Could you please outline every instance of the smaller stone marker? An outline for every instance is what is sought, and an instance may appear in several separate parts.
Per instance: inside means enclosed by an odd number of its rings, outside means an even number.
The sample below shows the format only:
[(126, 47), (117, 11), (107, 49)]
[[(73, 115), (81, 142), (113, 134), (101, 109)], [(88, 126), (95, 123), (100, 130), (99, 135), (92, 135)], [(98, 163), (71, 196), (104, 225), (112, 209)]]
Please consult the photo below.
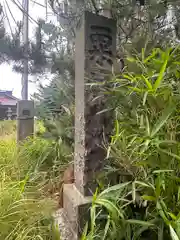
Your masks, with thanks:
[(24, 140), (28, 137), (29, 137), (33, 136), (34, 132), (34, 103), (33, 101), (25, 100), (19, 100), (17, 104), (17, 142), (23, 141)]

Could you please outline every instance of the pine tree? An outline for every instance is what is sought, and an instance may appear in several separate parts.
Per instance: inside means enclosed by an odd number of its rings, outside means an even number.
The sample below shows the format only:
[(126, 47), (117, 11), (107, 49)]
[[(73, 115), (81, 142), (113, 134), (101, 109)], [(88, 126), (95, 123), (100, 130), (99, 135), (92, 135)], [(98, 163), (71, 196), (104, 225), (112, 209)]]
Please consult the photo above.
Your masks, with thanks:
[[(11, 35), (7, 33), (4, 24), (4, 19), (5, 15), (3, 9), (1, 4), (0, 7), (0, 64), (5, 63), (9, 63), (13, 64), (14, 71), (21, 72), (23, 71), (23, 60), (28, 57), (24, 55), (24, 46), (21, 41), (20, 37), (22, 30), (22, 22), (16, 22), (17, 25), (15, 31)], [(46, 57), (45, 52), (42, 47), (41, 39), (42, 21), (40, 20), (38, 21), (38, 25), (36, 28), (36, 32), (34, 38), (29, 41), (28, 59), (29, 61), (29, 73), (32, 74), (42, 73), (46, 67), (47, 65), (47, 61)]]
[[(65, 90), (73, 96), (74, 82), (74, 52), (75, 48), (74, 44), (75, 36), (75, 30), (83, 13), (84, 10), (88, 10), (98, 14), (102, 14), (103, 10), (108, 8), (112, 16), (117, 22), (117, 54), (121, 56), (141, 52), (142, 48), (146, 45), (146, 51), (150, 50), (154, 47), (162, 47), (178, 39), (178, 33), (174, 39), (171, 38), (174, 33), (174, 28), (166, 28), (167, 22), (167, 14), (169, 7), (169, 1), (165, 1), (149, 0), (145, 1), (133, 0), (110, 0), (90, 0), (82, 1), (84, 0), (75, 1), (71, 0), (62, 2), (57, 0), (48, 0), (54, 13), (59, 21), (59, 27), (56, 27), (50, 24), (44, 23), (42, 26), (42, 32), (47, 36), (49, 36), (48, 40), (43, 40), (45, 52), (48, 57), (47, 63), (48, 62), (52, 72), (57, 74), (53, 79), (51, 84), (44, 89), (41, 85), (39, 93), (35, 96), (38, 109), (39, 116), (44, 119), (46, 118), (46, 125), (52, 136), (60, 137), (58, 121), (62, 120), (65, 113), (66, 118), (68, 113), (64, 110), (70, 109), (73, 110), (73, 97), (70, 102), (62, 93)], [(179, 17), (180, 13), (178, 5), (174, 4), (177, 20)], [(68, 111), (72, 113), (69, 115), (72, 123), (72, 119), (73, 111)], [(171, 27), (174, 26), (172, 21)], [(178, 24), (176, 27), (177, 31)]]

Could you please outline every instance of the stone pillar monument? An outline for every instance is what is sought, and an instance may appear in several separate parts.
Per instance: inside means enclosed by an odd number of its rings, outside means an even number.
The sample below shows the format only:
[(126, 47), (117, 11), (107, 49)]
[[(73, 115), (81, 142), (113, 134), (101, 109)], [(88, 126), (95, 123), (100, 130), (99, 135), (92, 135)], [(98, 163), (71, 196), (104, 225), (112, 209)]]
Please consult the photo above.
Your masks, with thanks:
[[(59, 224), (62, 235), (62, 239), (79, 239), (84, 227), (86, 221), (88, 217), (89, 202), (91, 201), (91, 197), (95, 191), (97, 186), (96, 181), (96, 174), (100, 172), (103, 168), (106, 156), (106, 152), (103, 146), (103, 140), (108, 141), (112, 130), (112, 116), (110, 116), (108, 112), (103, 111), (106, 107), (107, 96), (105, 96), (102, 90), (101, 85), (111, 79), (111, 74), (116, 52), (116, 22), (113, 20), (103, 16), (99, 16), (89, 12), (85, 12), (79, 28), (76, 33), (75, 66), (75, 142), (74, 165), (74, 172), (75, 184), (64, 184), (63, 197), (64, 208), (59, 211)], [(64, 230), (63, 225), (67, 229), (69, 225), (69, 236), (66, 232), (63, 236)]]
[(107, 113), (102, 112), (106, 107), (105, 103), (107, 99), (104, 95), (104, 93), (101, 89), (101, 84), (110, 79), (114, 57), (116, 53), (116, 25), (113, 20), (102, 16), (98, 16), (88, 12), (86, 12), (82, 23), (81, 29), (77, 32), (76, 41), (75, 70), (75, 156), (74, 160), (75, 172), (75, 185), (82, 195), (90, 197), (96, 188), (96, 184), (94, 182), (94, 174), (98, 171), (102, 170), (103, 164), (106, 154), (102, 145), (104, 136), (106, 139), (111, 133), (110, 118)]
[(19, 100), (17, 104), (17, 142), (23, 141), (24, 140), (28, 137), (29, 137), (33, 136), (34, 132), (34, 103), (33, 101), (25, 100)]

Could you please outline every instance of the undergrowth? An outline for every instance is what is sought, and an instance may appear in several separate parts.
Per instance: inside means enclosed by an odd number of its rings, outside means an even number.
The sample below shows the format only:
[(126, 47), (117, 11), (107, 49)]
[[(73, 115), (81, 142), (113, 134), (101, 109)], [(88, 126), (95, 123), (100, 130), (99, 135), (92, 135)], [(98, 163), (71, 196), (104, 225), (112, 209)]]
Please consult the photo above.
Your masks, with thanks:
[(115, 125), (114, 132), (110, 144), (107, 148), (107, 157), (111, 163), (109, 170), (119, 175), (119, 184), (112, 186), (102, 185), (93, 196), (92, 206), (90, 210), (91, 215), (91, 219), (90, 223), (86, 225), (82, 239), (125, 240), (134, 240), (151, 239), (164, 240), (169, 239), (176, 240), (180, 239), (180, 140), (180, 119), (179, 115), (180, 103), (180, 87), (179, 82), (180, 62), (179, 47), (162, 50), (160, 49), (154, 49), (147, 57), (143, 48), (142, 54), (134, 56), (128, 59), (129, 63), (134, 65), (134, 72), (129, 72), (127, 67), (122, 76), (116, 77), (112, 80), (112, 88), (107, 92), (111, 97), (111, 106), (114, 110), (115, 120)]
[(6, 138), (0, 140), (0, 219), (0, 239), (5, 240), (27, 240), (25, 239), (42, 240), (51, 239), (53, 240), (60, 239), (59, 233), (55, 224), (52, 216), (57, 207), (57, 202), (53, 193), (58, 192), (61, 182), (61, 172), (63, 172), (66, 165), (71, 158), (71, 151), (61, 144), (34, 137), (36, 138), (25, 141), (22, 145), (17, 146), (15, 139)]

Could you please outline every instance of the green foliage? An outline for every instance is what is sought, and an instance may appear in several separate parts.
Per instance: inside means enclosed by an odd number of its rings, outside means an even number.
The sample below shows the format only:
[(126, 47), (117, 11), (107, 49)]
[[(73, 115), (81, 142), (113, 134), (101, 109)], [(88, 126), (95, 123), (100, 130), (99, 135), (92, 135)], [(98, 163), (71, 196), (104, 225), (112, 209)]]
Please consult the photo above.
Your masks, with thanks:
[[(50, 58), (51, 72), (55, 74), (49, 84), (45, 86), (39, 85), (38, 92), (34, 94), (34, 98), (36, 107), (36, 115), (39, 119), (43, 120), (46, 131), (44, 137), (52, 139), (58, 141), (63, 141), (70, 147), (72, 146), (73, 138), (73, 131), (72, 126), (74, 111), (73, 113), (74, 91), (74, 77), (75, 77), (73, 56), (74, 52), (70, 50), (70, 45), (69, 47), (68, 42), (66, 46), (67, 39), (64, 31), (61, 27), (57, 27), (51, 24), (44, 23), (43, 21), (42, 26), (42, 35), (47, 37), (43, 38), (46, 53)], [(61, 44), (57, 45), (57, 42)]]
[(113, 86), (109, 93), (111, 97), (111, 103), (116, 117), (114, 133), (110, 144), (107, 150), (108, 157), (119, 172), (120, 178), (120, 184), (100, 190), (94, 196), (91, 211), (91, 215), (90, 232), (84, 233), (83, 239), (159, 239), (180, 239), (180, 233), (179, 214), (180, 210), (179, 199), (179, 163), (180, 157), (179, 128), (180, 124), (179, 113), (179, 47), (175, 48), (161, 49), (154, 49), (147, 57), (143, 49), (141, 54), (127, 59), (136, 65), (137, 72), (133, 72), (126, 70), (121, 77), (113, 79)]
[[(62, 4), (60, 4), (58, 0), (55, 1), (49, 0), (50, 5), (54, 13), (58, 16), (59, 22), (59, 26), (56, 26), (50, 22), (46, 22), (40, 18), (37, 25), (35, 35), (29, 42), (28, 56), (29, 62), (29, 74), (40, 74), (45, 72), (50, 69), (53, 72), (57, 72), (61, 73), (65, 65), (65, 69), (70, 62), (70, 64), (73, 71), (74, 69), (72, 62), (74, 51), (75, 30), (79, 23), (80, 18), (84, 10), (92, 11), (98, 14), (101, 13), (105, 9), (109, 9), (113, 18), (117, 20), (117, 34), (118, 54), (123, 55), (134, 48), (139, 52), (146, 41), (151, 45), (155, 46), (169, 42), (176, 41), (179, 36), (179, 28), (177, 23), (179, 19), (179, 2), (171, 3), (175, 11), (176, 21), (172, 23), (172, 27), (165, 28), (167, 25), (167, 14), (169, 7), (168, 2), (152, 0), (148, 1), (148, 7), (138, 5), (138, 1), (124, 0), (120, 2), (117, 0), (109, 1), (105, 0), (101, 1), (93, 0), (84, 1), (78, 4), (72, 1), (64, 1), (64, 8), (61, 9)], [(0, 22), (0, 62), (14, 62), (14, 70), (22, 73), (22, 65), (23, 61), (27, 56), (24, 55), (24, 47), (20, 39), (20, 33), (22, 29), (22, 23), (17, 23), (17, 28), (12, 37), (8, 35), (5, 30), (3, 21)], [(0, 13), (2, 16), (3, 10), (1, 6)]]
[[(0, 218), (0, 239), (17, 240), (28, 239), (59, 240), (60, 236), (53, 218), (53, 214), (58, 205), (57, 199), (57, 195), (61, 186), (61, 175), (66, 167), (68, 162), (72, 160), (72, 151), (63, 143), (50, 141), (38, 138), (30, 139), (18, 146), (15, 139), (16, 125), (16, 121), (2, 121), (0, 124), (0, 132), (1, 136), (0, 141)], [(39, 120), (36, 124), (36, 129), (42, 133), (44, 132), (44, 126)]]
[[(73, 1), (64, 1), (64, 8), (62, 3), (61, 5), (59, 0), (49, 0), (52, 9), (54, 13), (58, 16), (59, 22), (65, 33), (70, 45), (74, 45), (75, 30), (79, 23), (80, 18), (82, 15), (84, 10), (88, 10), (97, 14), (102, 14), (103, 10), (109, 10), (109, 11), (114, 19), (117, 20), (117, 45), (118, 54), (124, 54), (131, 50), (135, 48), (137, 51), (141, 51), (142, 47), (144, 47), (145, 42), (147, 42), (154, 47), (160, 45), (167, 44), (167, 42), (175, 42), (179, 39), (179, 35), (178, 31), (179, 30), (175, 31), (176, 27), (178, 30), (178, 22), (180, 14), (179, 9), (179, 5), (178, 1), (161, 1), (153, 0), (145, 1), (145, 4), (140, 6), (140, 1), (133, 0), (110, 0), (104, 0), (100, 1), (98, 0), (94, 0), (80, 1), (77, 3)], [(169, 26), (167, 26), (167, 14), (169, 10), (169, 6), (172, 6), (173, 12), (176, 20), (169, 19)]]
[(74, 111), (73, 107), (74, 97), (73, 86), (70, 82), (68, 77), (63, 75), (62, 77), (58, 76), (55, 76), (50, 84), (44, 87), (40, 86), (38, 93), (34, 94), (35, 103), (36, 107), (36, 116), (43, 121), (46, 130), (44, 134), (41, 134), (41, 136), (55, 140), (56, 142), (61, 141), (72, 149), (73, 139), (73, 119)]
[[(28, 58), (29, 62), (29, 73), (32, 74), (37, 74), (41, 73), (45, 71), (45, 69), (48, 65), (46, 57), (45, 52), (42, 48), (41, 35), (42, 29), (42, 25), (40, 20), (36, 29), (36, 33), (34, 38), (29, 40), (28, 48), (28, 52), (26, 56), (24, 51), (25, 47), (20, 38), (20, 34), (22, 29), (22, 23), (18, 23), (17, 29), (15, 29), (15, 33), (12, 36), (6, 33), (3, 22), (0, 23), (2, 26), (0, 29), (0, 40), (0, 63), (9, 63), (13, 64), (13, 69), (18, 72), (22, 73), (23, 71), (23, 61)], [(4, 29), (3, 32), (1, 29)]]
[(52, 215), (55, 210), (57, 203), (49, 197), (45, 196), (43, 189), (44, 185), (46, 185), (48, 180), (53, 179), (53, 171), (55, 174), (55, 163), (52, 167), (52, 161), (53, 153), (57, 158), (57, 150), (55, 154), (54, 148), (51, 144), (40, 139), (29, 140), (17, 149), (16, 141), (7, 139), (9, 140), (0, 140), (0, 186), (1, 184), (0, 193), (0, 239), (16, 240), (29, 239), (53, 239), (51, 240), (59, 239), (59, 235), (55, 226)]

